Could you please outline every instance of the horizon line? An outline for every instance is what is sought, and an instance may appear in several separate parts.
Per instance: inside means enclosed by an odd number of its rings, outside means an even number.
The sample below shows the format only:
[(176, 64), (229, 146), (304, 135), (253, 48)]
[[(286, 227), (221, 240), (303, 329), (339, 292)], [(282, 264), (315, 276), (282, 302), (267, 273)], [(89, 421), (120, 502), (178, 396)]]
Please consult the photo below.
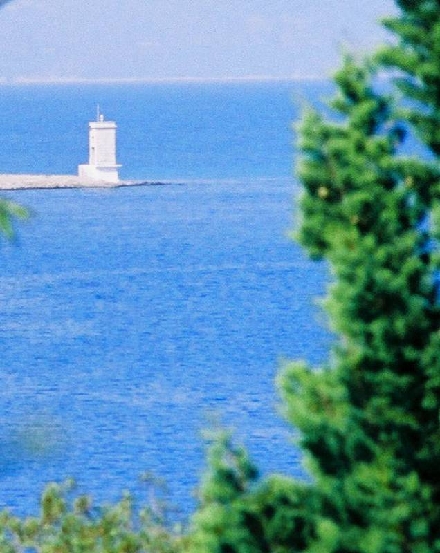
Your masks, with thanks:
[(134, 78), (127, 77), (117, 78), (98, 78), (94, 79), (90, 78), (68, 77), (18, 77), (9, 79), (5, 78), (0, 78), (0, 86), (29, 85), (49, 85), (78, 84), (90, 85), (97, 84), (172, 84), (211, 83), (215, 84), (265, 82), (300, 82), (323, 81), (327, 80), (331, 77), (326, 77), (314, 75), (299, 75), (283, 76), (279, 77), (267, 75), (250, 75), (246, 76), (226, 77), (156, 77)]

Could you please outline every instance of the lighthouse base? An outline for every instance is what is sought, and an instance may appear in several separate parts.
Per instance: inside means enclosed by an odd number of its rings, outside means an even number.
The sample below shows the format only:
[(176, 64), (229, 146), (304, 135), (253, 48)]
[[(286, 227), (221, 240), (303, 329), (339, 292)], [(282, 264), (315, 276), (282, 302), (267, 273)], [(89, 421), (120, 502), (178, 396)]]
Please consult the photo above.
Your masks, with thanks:
[(110, 166), (97, 166), (88, 164), (78, 165), (78, 173), (80, 180), (88, 181), (92, 181), (114, 183), (118, 183), (119, 181), (118, 168), (119, 170), (120, 165)]

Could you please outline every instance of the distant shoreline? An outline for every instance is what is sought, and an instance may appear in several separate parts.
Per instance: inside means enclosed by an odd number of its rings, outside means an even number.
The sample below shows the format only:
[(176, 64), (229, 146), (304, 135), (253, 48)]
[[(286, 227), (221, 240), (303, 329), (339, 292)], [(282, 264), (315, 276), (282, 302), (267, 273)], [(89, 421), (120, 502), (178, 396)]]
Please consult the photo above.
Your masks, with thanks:
[(18, 174), (0, 174), (0, 191), (18, 190), (47, 189), (87, 188), (115, 188), (129, 186), (156, 185), (160, 185), (173, 184), (170, 182), (130, 180), (122, 180), (116, 183), (80, 180), (78, 176), (72, 175), (55, 175)]
[(315, 75), (291, 76), (279, 76), (249, 75), (251, 76), (233, 77), (174, 77), (152, 78), (119, 78), (85, 79), (74, 78), (56, 79), (20, 78), (8, 80), (0, 78), (0, 87), (17, 86), (30, 86), (35, 85), (39, 86), (64, 85), (146, 85), (215, 84), (266, 84), (322, 82), (326, 82), (330, 80), (330, 76)]

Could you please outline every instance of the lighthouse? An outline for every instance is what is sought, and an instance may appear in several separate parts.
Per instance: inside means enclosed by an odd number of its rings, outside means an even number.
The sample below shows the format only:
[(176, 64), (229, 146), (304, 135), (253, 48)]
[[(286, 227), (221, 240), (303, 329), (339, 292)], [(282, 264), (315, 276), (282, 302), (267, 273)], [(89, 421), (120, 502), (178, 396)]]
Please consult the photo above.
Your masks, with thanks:
[(118, 169), (122, 166), (116, 163), (116, 130), (117, 126), (114, 121), (106, 121), (100, 112), (98, 106), (97, 121), (89, 123), (89, 164), (78, 165), (78, 173), (81, 180), (96, 181), (112, 183), (119, 183)]

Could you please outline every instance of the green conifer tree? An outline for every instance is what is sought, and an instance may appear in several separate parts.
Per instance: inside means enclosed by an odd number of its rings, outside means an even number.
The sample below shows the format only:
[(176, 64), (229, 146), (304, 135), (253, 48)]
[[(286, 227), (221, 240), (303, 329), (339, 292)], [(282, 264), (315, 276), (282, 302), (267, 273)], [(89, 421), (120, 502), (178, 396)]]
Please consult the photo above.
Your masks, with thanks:
[(436, 276), (438, 257), (432, 253), (433, 243), (428, 227), (431, 197), (438, 193), (439, 173), (434, 164), (399, 156), (399, 146), (406, 133), (396, 118), (393, 100), (373, 91), (370, 72), (355, 65), (350, 58), (336, 77), (339, 93), (332, 105), (346, 120), (341, 123), (327, 123), (315, 112), (306, 117), (301, 128), (303, 157), (299, 172), (305, 191), (302, 201), (303, 223), (299, 232), (300, 240), (314, 256), (324, 256), (329, 262), (333, 279), (326, 305), (333, 330), (340, 336), (327, 367), (317, 372), (300, 365), (293, 365), (281, 379), (290, 420), (301, 432), (301, 444), (307, 456), (320, 504), (318, 520), (334, 538), (333, 552), (432, 552), (440, 550), (440, 451), (439, 414), (440, 400), (439, 315)]
[[(408, 73), (398, 84), (410, 100), (425, 101), (425, 108), (412, 104), (402, 112), (391, 95), (378, 91), (373, 64), (359, 65), (349, 56), (335, 78), (338, 92), (331, 104), (336, 116), (331, 122), (312, 109), (306, 114), (300, 127), (300, 179), (304, 188), (298, 238), (313, 257), (328, 260), (332, 282), (325, 304), (333, 331), (338, 336), (327, 365), (317, 370), (300, 363), (291, 364), (279, 379), (288, 418), (300, 432), (300, 442), (313, 480), (308, 485), (273, 477), (263, 482), (252, 482), (225, 502), (215, 495), (208, 500), (202, 493), (201, 509), (194, 519), (195, 544), (204, 544), (204, 551), (223, 552), (285, 551), (339, 553), (432, 553), (440, 550), (440, 341), (438, 225), (437, 221), (440, 175), (438, 162), (403, 156), (401, 147), (406, 138), (408, 120), (436, 156), (440, 124), (440, 62), (436, 57), (440, 51), (440, 3), (430, 2), (399, 2), (404, 15), (385, 23), (402, 37), (401, 45), (382, 50), (381, 60)], [(227, 485), (216, 462), (211, 464), (210, 482), (216, 481), (217, 491)]]

